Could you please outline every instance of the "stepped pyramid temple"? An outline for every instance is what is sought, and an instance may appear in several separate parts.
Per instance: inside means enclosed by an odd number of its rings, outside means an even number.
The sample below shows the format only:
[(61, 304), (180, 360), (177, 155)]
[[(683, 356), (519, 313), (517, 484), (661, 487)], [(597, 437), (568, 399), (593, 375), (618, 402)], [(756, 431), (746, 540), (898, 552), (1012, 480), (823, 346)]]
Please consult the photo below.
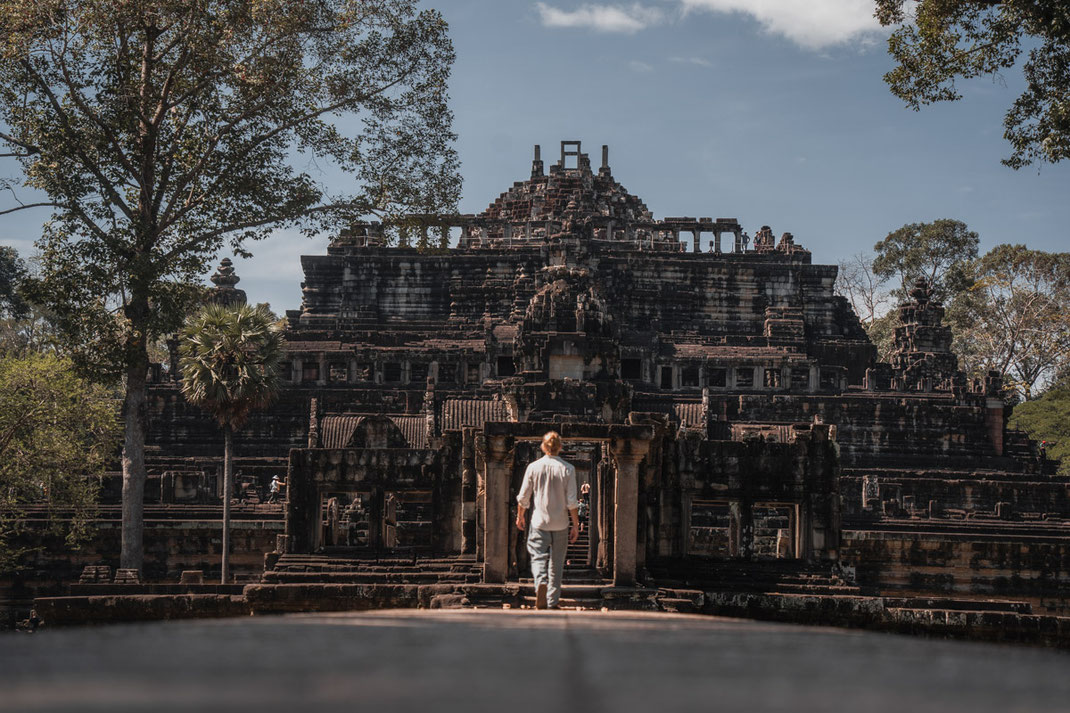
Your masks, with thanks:
[[(560, 431), (580, 482), (591, 484), (589, 525), (570, 551), (564, 603), (675, 608), (755, 606), (759, 603), (882, 597), (883, 606), (919, 609), (923, 597), (942, 597), (948, 611), (975, 600), (1000, 613), (1066, 613), (1070, 588), (1070, 504), (1067, 481), (1023, 434), (1008, 430), (998, 377), (971, 381), (958, 369), (942, 310), (921, 287), (900, 308), (893, 361), (883, 364), (847, 301), (833, 293), (837, 267), (818, 264), (794, 236), (763, 227), (751, 238), (735, 218), (656, 217), (613, 177), (605, 146), (596, 170), (578, 142), (565, 141), (558, 161), (546, 167), (537, 146), (530, 172), (477, 215), (411, 216), (396, 224), (362, 223), (340, 232), (323, 255), (305, 256), (302, 306), (286, 313), (286, 386), (276, 405), (257, 413), (235, 439), (237, 481), (232, 562), (253, 609), (362, 608), (361, 596), (387, 601), (523, 603), (529, 571), (523, 535), (513, 524), (519, 484), (545, 430)], [(152, 375), (145, 567), (141, 583), (218, 578), (223, 437), (216, 423), (181, 398), (174, 355)], [(92, 590), (94, 573), (118, 561), (118, 478), (107, 480), (98, 547), (65, 560), (68, 582), (92, 565), (76, 593)], [(219, 301), (244, 300), (233, 267), (225, 260), (214, 280)], [(280, 503), (268, 502), (267, 485), (275, 474), (287, 483)]]

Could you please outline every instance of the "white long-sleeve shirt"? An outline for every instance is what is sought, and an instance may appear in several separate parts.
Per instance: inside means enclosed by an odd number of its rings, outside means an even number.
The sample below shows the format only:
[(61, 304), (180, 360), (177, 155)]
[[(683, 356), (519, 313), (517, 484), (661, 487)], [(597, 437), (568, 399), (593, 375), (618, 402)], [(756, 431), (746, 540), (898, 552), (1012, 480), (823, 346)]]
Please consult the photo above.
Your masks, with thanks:
[(525, 508), (531, 508), (531, 527), (548, 531), (557, 531), (567, 529), (570, 524), (568, 510), (578, 508), (575, 468), (571, 464), (557, 456), (544, 456), (527, 467), (517, 502)]

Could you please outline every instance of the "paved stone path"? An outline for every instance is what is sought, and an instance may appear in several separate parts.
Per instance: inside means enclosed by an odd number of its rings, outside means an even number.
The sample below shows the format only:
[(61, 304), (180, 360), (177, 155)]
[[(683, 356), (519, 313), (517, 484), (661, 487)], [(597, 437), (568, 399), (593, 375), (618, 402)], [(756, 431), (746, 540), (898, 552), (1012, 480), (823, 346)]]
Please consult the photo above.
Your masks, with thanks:
[(680, 615), (653, 614), (459, 610), (455, 611), (403, 611), (169, 622), (0, 635), (0, 711), (293, 711), (301, 713), (332, 711), (500, 711), (508, 713), (581, 711), (585, 713), (747, 711), (953, 712), (1070, 711), (1070, 655), (1055, 651)]

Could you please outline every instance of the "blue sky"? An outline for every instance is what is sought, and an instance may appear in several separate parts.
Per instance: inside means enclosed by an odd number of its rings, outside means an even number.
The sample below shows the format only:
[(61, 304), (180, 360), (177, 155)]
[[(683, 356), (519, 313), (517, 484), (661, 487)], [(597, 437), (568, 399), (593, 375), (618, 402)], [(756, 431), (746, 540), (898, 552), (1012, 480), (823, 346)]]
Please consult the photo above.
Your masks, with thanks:
[[(960, 85), (967, 99), (912, 112), (889, 93), (881, 77), (892, 65), (867, 0), (651, 0), (635, 3), (505, 0), (440, 0), (434, 3), (449, 21), (457, 55), (451, 90), (464, 183), (461, 211), (479, 212), (514, 181), (528, 177), (532, 144), (541, 143), (545, 159), (556, 160), (559, 140), (576, 138), (597, 163), (601, 144), (608, 144), (614, 176), (658, 216), (737, 217), (749, 233), (768, 223), (777, 235), (787, 230), (821, 262), (834, 263), (873, 244), (904, 223), (947, 217), (963, 220), (981, 235), (982, 250), (1002, 242), (1021, 242), (1041, 250), (1070, 250), (1070, 164), (1010, 170), (999, 163), (1010, 151), (1002, 136), (1002, 115), (1021, 90), (1021, 73), (1009, 71), (1001, 83), (986, 79)], [(252, 301), (269, 301), (277, 311), (299, 307), (300, 254), (320, 254), (328, 241), (283, 233), (250, 246), (255, 256), (236, 265)], [(44, 216), (21, 214), (0, 231), (0, 243), (14, 244), (26, 255)]]

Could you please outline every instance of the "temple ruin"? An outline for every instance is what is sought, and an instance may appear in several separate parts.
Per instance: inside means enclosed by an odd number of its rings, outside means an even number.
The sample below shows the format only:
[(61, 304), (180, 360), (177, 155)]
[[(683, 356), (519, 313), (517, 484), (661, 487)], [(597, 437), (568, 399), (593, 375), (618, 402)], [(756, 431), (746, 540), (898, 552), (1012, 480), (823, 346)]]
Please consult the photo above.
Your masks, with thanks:
[[(673, 601), (672, 588), (762, 593), (1012, 598), (1042, 612), (1065, 613), (1070, 583), (1070, 489), (1023, 434), (1008, 430), (999, 379), (969, 380), (958, 368), (940, 306), (920, 287), (899, 310), (895, 358), (883, 364), (847, 301), (833, 293), (837, 267), (812, 263), (812, 255), (787, 232), (777, 238), (767, 225), (749, 236), (734, 218), (675, 217), (659, 220), (614, 178), (605, 146), (596, 171), (578, 141), (564, 141), (559, 160), (547, 167), (537, 146), (529, 177), (507, 189), (479, 215), (409, 216), (386, 225), (369, 221), (340, 231), (323, 255), (303, 256), (302, 308), (286, 312), (286, 389), (275, 406), (256, 414), (236, 439), (238, 481), (246, 502), (236, 506), (233, 566), (241, 574), (251, 601), (282, 597), (278, 585), (307, 585), (278, 609), (299, 609), (326, 592), (316, 586), (404, 583), (464, 586), (468, 603), (491, 585), (522, 585), (528, 573), (522, 534), (512, 525), (519, 482), (543, 432), (553, 427), (566, 440), (565, 456), (592, 490), (590, 528), (569, 554), (566, 599), (603, 601), (617, 591)], [(219, 505), (223, 438), (213, 421), (181, 399), (173, 361), (153, 368), (145, 581), (176, 581), (184, 569), (218, 570), (218, 552), (203, 533), (185, 541), (174, 533)], [(221, 300), (238, 299), (237, 278), (228, 261), (214, 279)], [(277, 473), (288, 485), (283, 504), (263, 503), (268, 481)], [(104, 548), (69, 567), (118, 559)]]

